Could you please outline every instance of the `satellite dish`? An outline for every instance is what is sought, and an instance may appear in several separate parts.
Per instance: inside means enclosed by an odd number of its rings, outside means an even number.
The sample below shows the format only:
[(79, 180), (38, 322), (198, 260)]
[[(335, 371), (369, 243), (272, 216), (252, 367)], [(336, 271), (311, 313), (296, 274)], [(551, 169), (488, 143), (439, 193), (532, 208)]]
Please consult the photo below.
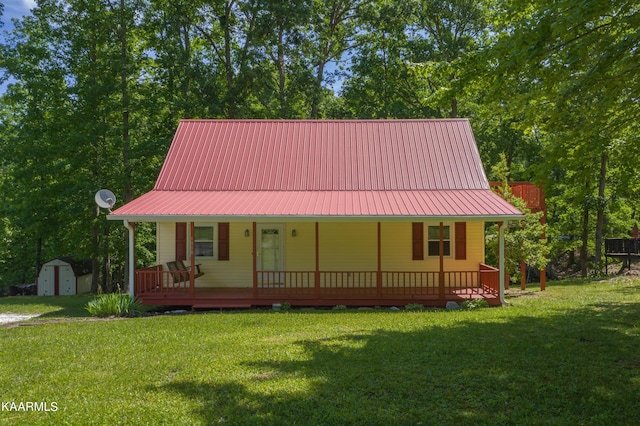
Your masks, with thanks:
[(109, 190), (105, 189), (100, 189), (95, 195), (95, 199), (96, 203), (100, 208), (104, 208), (111, 209), (116, 202), (116, 198), (114, 194)]

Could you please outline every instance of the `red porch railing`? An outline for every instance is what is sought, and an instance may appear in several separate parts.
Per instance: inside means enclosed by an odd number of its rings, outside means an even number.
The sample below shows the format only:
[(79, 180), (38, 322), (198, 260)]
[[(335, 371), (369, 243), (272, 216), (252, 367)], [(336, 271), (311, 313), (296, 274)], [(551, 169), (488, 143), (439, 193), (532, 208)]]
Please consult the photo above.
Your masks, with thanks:
[(487, 291), (493, 294), (499, 294), (499, 269), (485, 264), (480, 264), (480, 283), (483, 288)]
[(136, 294), (155, 293), (171, 294), (188, 292), (191, 290), (190, 279), (191, 271), (186, 270), (182, 271), (165, 271), (160, 264), (155, 266), (135, 271)]
[[(481, 263), (477, 271), (444, 271), (440, 282), (440, 271), (415, 271), (411, 272), (397, 271), (328, 271), (256, 271), (257, 283), (253, 290), (254, 297), (261, 298), (279, 297), (307, 299), (338, 298), (343, 297), (347, 299), (359, 297), (374, 299), (413, 297), (427, 296), (436, 298), (444, 296), (469, 297), (487, 294), (494, 295), (498, 293), (498, 269)], [(136, 294), (172, 295), (194, 293), (190, 285), (190, 271), (165, 271), (160, 265), (136, 271)]]

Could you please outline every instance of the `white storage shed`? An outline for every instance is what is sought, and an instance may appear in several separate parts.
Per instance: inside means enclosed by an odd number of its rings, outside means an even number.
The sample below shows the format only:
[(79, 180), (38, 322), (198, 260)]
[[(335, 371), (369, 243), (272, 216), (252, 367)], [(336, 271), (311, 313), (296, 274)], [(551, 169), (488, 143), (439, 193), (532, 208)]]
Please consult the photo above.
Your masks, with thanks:
[(67, 295), (75, 295), (89, 292), (91, 288), (92, 266), (90, 260), (78, 260), (71, 257), (60, 257), (47, 262), (41, 266), (37, 279), (37, 295), (42, 296)]

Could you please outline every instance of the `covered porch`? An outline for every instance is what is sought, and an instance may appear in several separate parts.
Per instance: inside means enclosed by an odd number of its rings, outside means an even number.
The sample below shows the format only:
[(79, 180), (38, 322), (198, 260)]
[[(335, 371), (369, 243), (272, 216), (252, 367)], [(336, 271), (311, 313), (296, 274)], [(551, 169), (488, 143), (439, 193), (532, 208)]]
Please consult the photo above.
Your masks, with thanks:
[[(501, 304), (499, 270), (484, 263), (484, 242), (466, 242), (467, 236), (476, 240), (484, 238), (484, 222), (466, 223), (439, 222), (423, 228), (438, 232), (436, 241), (419, 241), (416, 249), (416, 223), (404, 222), (343, 222), (339, 223), (315, 222), (292, 222), (273, 224), (239, 222), (218, 226), (216, 230), (224, 229), (225, 253), (223, 262), (196, 257), (197, 222), (189, 222), (186, 240), (188, 257), (183, 269), (167, 268), (171, 255), (158, 256), (158, 265), (134, 271), (134, 294), (143, 304), (186, 306), (194, 308), (245, 308), (287, 302), (294, 306), (404, 306), (413, 302), (429, 306), (443, 306), (449, 301), (459, 302), (466, 299), (483, 298), (491, 305)], [(281, 255), (273, 255), (273, 246), (281, 247)], [(288, 262), (276, 261), (273, 257), (288, 257)], [(429, 256), (429, 249), (437, 250), (437, 255)]]

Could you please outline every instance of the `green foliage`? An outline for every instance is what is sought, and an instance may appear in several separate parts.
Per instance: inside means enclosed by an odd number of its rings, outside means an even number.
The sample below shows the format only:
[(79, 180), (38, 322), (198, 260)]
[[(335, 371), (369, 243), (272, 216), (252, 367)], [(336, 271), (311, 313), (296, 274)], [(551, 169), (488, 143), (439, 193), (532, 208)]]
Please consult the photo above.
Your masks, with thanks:
[(413, 303), (411, 304), (407, 304), (405, 307), (405, 311), (412, 311), (414, 312), (419, 311), (423, 311), (425, 310), (425, 306), (423, 304), (419, 304)]
[[(543, 181), (548, 195), (549, 229), (555, 255), (583, 248), (585, 262), (598, 252), (601, 237), (627, 235), (640, 214), (640, 149), (640, 106), (635, 88), (640, 87), (636, 53), (640, 47), (637, 5), (631, 1), (577, 3), (572, 0), (515, 0), (503, 3), (459, 0), (407, 2), (371, 1), (193, 1), (176, 2), (44, 0), (0, 39), (0, 81), (11, 81), (0, 101), (0, 191), (6, 199), (0, 205), (0, 284), (34, 281), (36, 262), (71, 253), (107, 265), (103, 291), (123, 285), (126, 238), (121, 224), (108, 222), (95, 211), (92, 198), (96, 190), (109, 187), (123, 203), (151, 189), (180, 118), (405, 118), (470, 117), (488, 177), (498, 179), (492, 170), (503, 153), (511, 179)], [(139, 225), (139, 263), (153, 263), (153, 228)], [(603, 172), (599, 167), (602, 157), (608, 159)]]
[[(502, 184), (498, 189), (498, 194), (507, 201), (523, 212), (525, 216), (523, 220), (510, 222), (506, 225), (505, 234), (505, 264), (512, 277), (517, 280), (519, 276), (520, 261), (524, 261), (531, 266), (541, 270), (545, 268), (548, 262), (549, 248), (546, 239), (541, 237), (545, 235), (547, 226), (541, 223), (542, 212), (532, 213), (526, 206), (525, 202), (512, 194), (508, 185), (508, 173), (506, 165), (506, 159), (503, 154), (500, 161), (494, 168), (493, 173), (501, 179)], [(498, 264), (498, 224), (488, 226), (486, 234), (486, 243), (489, 261), (494, 264)]]
[(143, 305), (142, 305), (128, 294), (116, 293), (97, 295), (93, 300), (89, 301), (86, 306), (86, 310), (93, 316), (102, 317), (116, 316), (117, 317), (128, 317), (141, 315), (145, 310)]
[(337, 305), (333, 307), (332, 310), (337, 311), (342, 311), (347, 310), (347, 306), (345, 305)]
[(488, 303), (485, 299), (479, 298), (475, 299), (467, 299), (461, 302), (460, 304), (460, 308), (464, 310), (475, 310), (489, 307)]
[(291, 303), (289, 302), (284, 302), (282, 303), (281, 303), (278, 309), (279, 312), (286, 312), (290, 310), (291, 308)]

